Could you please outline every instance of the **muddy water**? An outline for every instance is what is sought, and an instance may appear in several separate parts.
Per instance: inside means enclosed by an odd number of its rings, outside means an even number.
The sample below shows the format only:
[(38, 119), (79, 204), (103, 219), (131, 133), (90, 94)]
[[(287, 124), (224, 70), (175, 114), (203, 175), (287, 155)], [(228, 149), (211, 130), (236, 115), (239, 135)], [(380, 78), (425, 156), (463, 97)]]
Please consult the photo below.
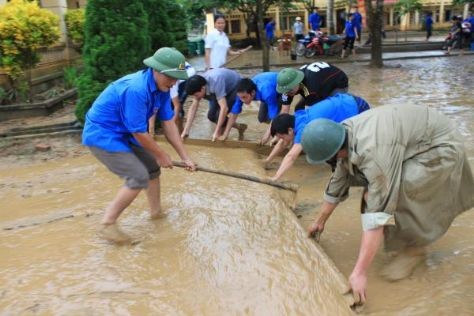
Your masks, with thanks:
[[(316, 311), (321, 315), (350, 314), (350, 310), (334, 285), (329, 273), (321, 265), (315, 253), (315, 245), (309, 240), (288, 207), (295, 195), (263, 185), (232, 178), (202, 173), (191, 174), (179, 169), (165, 171), (162, 177), (165, 218), (155, 221), (148, 220), (144, 194), (123, 215), (122, 225), (139, 243), (133, 246), (121, 247), (106, 244), (95, 236), (95, 227), (106, 204), (110, 201), (121, 182), (87, 154), (82, 157), (19, 167), (2, 168), (0, 172), (2, 205), (0, 209), (0, 312), (6, 314), (66, 314), (101, 315), (105, 314), (210, 315), (259, 315), (310, 314)], [(262, 171), (253, 152), (241, 150), (235, 156), (221, 149), (190, 148), (194, 157), (204, 165), (262, 176)]]
[[(239, 180), (199, 173), (190, 175), (181, 170), (165, 171), (163, 175), (163, 204), (167, 217), (153, 223), (147, 219), (145, 198), (142, 194), (124, 215), (121, 225), (140, 243), (127, 247), (115, 247), (102, 242), (94, 233), (102, 211), (121, 183), (88, 155), (75, 158), (63, 158), (47, 162), (19, 164), (8, 158), (0, 170), (0, 314), (148, 314), (185, 315), (203, 314), (298, 315), (342, 315), (348, 312), (327, 271), (323, 271), (314, 247), (287, 208), (293, 197), (272, 188)], [(378, 276), (378, 271), (389, 260), (380, 250), (369, 274), (369, 301), (363, 313), (375, 315), (472, 315), (474, 310), (474, 214), (472, 210), (458, 217), (447, 234), (430, 247), (427, 261), (408, 279), (395, 283), (387, 283)], [(472, 97), (474, 68), (471, 56), (460, 58), (441, 58), (388, 63), (395, 68), (380, 70), (369, 70), (359, 63), (340, 65), (351, 77), (351, 91), (362, 96), (375, 106), (404, 102), (424, 104), (438, 108), (454, 120), (465, 137), (470, 161), (474, 168), (474, 106)], [(338, 208), (326, 226), (320, 245), (347, 277), (357, 257), (361, 232), (358, 211), (360, 190), (351, 190), (351, 197)], [(296, 213), (303, 228), (315, 217), (329, 173), (326, 167), (308, 166), (301, 157), (286, 178), (300, 184)], [(261, 156), (241, 150), (222, 150), (191, 147), (194, 158), (206, 166), (265, 176), (258, 160)], [(245, 139), (256, 140), (267, 126), (256, 123), (257, 107), (254, 103), (240, 118), (250, 126)], [(203, 104), (190, 137), (209, 138), (214, 128), (207, 121)], [(230, 138), (238, 138), (233, 131)]]

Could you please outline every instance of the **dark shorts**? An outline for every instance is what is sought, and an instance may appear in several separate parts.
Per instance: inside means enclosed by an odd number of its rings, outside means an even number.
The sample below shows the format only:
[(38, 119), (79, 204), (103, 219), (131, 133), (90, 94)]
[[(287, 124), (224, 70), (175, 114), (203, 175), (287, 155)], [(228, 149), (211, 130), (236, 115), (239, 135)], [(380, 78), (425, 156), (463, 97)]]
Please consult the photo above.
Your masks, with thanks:
[[(208, 120), (212, 122), (217, 124), (220, 112), (220, 107), (215, 96), (213, 95), (208, 99), (209, 101), (209, 109), (207, 114)], [(236, 99), (236, 91), (234, 91), (231, 95), (227, 96), (226, 95), (226, 100), (228, 108), (229, 113)], [(224, 127), (227, 122), (227, 118), (226, 118), (224, 123)]]
[(90, 146), (89, 148), (93, 155), (113, 173), (125, 179), (125, 186), (131, 189), (143, 189), (148, 187), (148, 181), (160, 177), (160, 168), (152, 154), (151, 154), (143, 148), (135, 145), (131, 145), (133, 152), (111, 152), (95, 147)]
[(348, 48), (351, 49), (355, 48), (354, 47), (354, 43), (356, 38), (354, 37), (347, 37), (346, 35), (344, 45), (344, 50)]

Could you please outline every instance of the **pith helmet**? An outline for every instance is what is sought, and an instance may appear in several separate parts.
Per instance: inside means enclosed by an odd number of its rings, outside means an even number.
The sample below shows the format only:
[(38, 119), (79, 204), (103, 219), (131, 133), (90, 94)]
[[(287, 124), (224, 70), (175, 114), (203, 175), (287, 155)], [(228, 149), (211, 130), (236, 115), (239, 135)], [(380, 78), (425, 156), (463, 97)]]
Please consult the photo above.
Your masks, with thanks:
[(290, 91), (302, 82), (304, 77), (304, 73), (302, 71), (292, 68), (286, 68), (281, 70), (278, 74), (277, 79), (277, 92), (282, 94), (286, 93)]
[(345, 139), (345, 130), (342, 125), (328, 119), (317, 119), (312, 121), (305, 127), (303, 131), (301, 144), (306, 154), (306, 158), (309, 163), (314, 164), (325, 162), (334, 156), (341, 148)]
[(164, 47), (157, 50), (154, 55), (150, 57), (143, 60), (144, 64), (167, 76), (177, 79), (185, 80), (189, 78), (188, 77), (185, 67), (185, 59), (184, 55), (174, 48)]

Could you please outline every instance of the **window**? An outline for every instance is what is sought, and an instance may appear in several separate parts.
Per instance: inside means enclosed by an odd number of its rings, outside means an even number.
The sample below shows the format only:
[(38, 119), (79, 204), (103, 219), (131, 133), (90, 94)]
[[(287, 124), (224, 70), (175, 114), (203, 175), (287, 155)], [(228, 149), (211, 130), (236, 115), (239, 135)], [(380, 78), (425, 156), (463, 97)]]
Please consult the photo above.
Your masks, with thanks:
[(452, 12), (451, 10), (447, 10), (445, 11), (444, 22), (449, 22), (451, 20)]
[(231, 33), (233, 34), (238, 33), (238, 34), (242, 33), (241, 28), (241, 21), (239, 20), (231, 20), (230, 23)]
[(283, 31), (288, 30), (289, 28), (288, 17), (286, 16), (280, 16), (280, 30)]

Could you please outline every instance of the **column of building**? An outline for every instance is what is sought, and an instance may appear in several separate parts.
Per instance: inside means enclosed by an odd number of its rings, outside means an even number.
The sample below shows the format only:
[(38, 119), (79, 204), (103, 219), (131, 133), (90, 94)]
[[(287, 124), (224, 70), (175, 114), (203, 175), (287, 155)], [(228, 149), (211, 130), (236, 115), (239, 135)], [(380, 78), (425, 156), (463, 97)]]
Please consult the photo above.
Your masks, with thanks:
[(40, 0), (40, 4), (42, 8), (47, 9), (54, 13), (60, 17), (60, 28), (61, 34), (60, 41), (62, 42), (66, 42), (66, 28), (64, 20), (64, 16), (66, 13), (68, 9), (67, 2), (66, 0)]

